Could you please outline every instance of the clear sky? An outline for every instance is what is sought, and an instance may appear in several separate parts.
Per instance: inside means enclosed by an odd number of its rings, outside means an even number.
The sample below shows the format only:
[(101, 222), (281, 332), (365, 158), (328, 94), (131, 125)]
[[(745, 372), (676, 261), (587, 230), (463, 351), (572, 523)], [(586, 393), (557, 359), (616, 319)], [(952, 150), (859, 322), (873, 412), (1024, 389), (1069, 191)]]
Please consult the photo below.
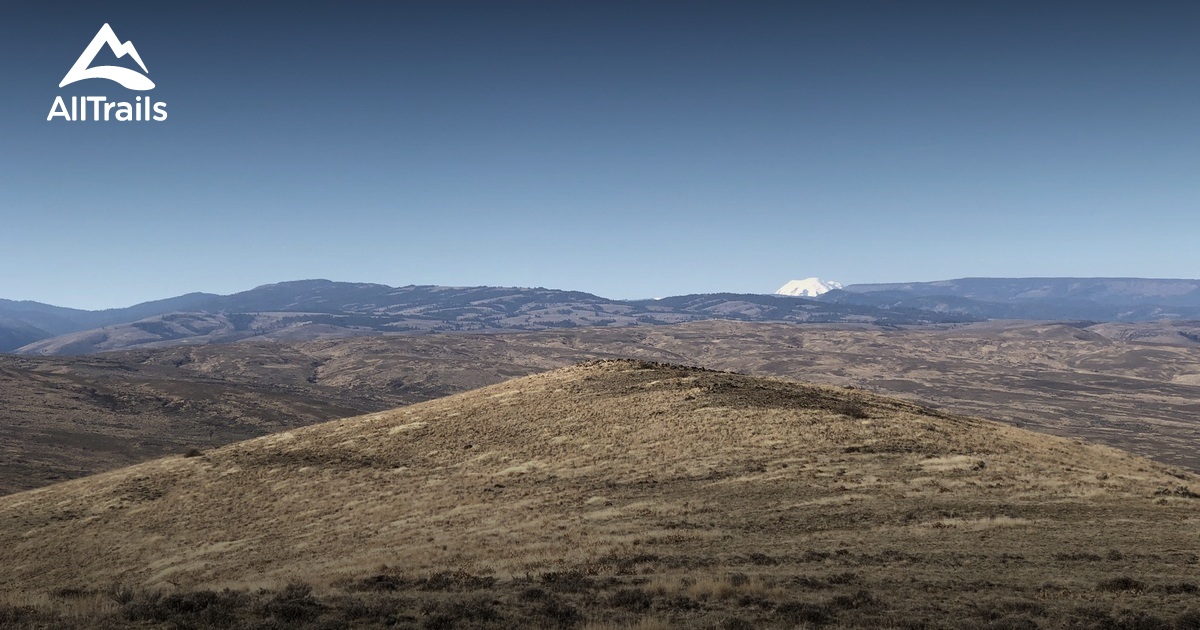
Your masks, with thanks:
[[(789, 279), (815, 275), (845, 283), (931, 280), (967, 276), (1200, 276), (1200, 8), (1197, 2), (768, 2), (480, 1), (277, 3), (48, 2), (4, 1), (0, 61), (5, 81), (0, 107), (0, 297), (86, 308), (119, 306), (194, 291), (228, 293), (271, 282), (307, 278), (403, 284), (547, 286), (627, 298), (714, 291), (770, 292)], [(94, 95), (130, 101), (139, 94), (96, 78), (59, 89), (57, 84), (105, 22), (138, 50), (170, 115), (165, 123), (46, 122), (55, 95)]]

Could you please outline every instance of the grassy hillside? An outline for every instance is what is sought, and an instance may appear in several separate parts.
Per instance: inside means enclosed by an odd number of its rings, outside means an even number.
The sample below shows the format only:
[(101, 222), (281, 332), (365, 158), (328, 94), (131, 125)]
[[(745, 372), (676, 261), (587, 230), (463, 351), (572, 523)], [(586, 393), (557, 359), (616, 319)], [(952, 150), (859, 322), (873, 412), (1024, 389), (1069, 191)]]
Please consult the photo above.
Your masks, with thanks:
[(105, 358), (46, 359), (0, 356), (0, 494), (20, 491), (198, 448), (208, 448), (291, 428), (395, 406), (411, 401), (399, 396), (387, 401), (345, 398), (336, 390), (311, 384), (304, 389), (266, 386), (184, 372), (171, 365), (161, 367)]
[(864, 326), (805, 326), (716, 321), (640, 328), (597, 328), (512, 334), (396, 336), (294, 343), (249, 342), (109, 353), (98, 357), (0, 357), (0, 479), (0, 492), (14, 492), (195, 448), (205, 449), (269, 433), (424, 401), (587, 360), (629, 357), (858, 387), (882, 394), (901, 396), (960, 413), (983, 416), (1048, 433), (1102, 443), (1192, 470), (1200, 470), (1200, 458), (1195, 447), (1200, 406), (1200, 357), (1193, 346), (1108, 338), (1106, 334), (1155, 334), (1163, 327), (1147, 325), (1116, 330), (1030, 322), (998, 322), (948, 329), (883, 330)]
[(0, 619), (16, 627), (44, 624), (221, 627), (588, 627), (792, 628), (806, 624), (875, 627), (1156, 627), (1197, 623), (1197, 520), (1200, 508), (1195, 477), (1120, 452), (850, 390), (632, 361), (606, 361), (531, 376), (447, 398), (238, 443), (194, 457), (173, 457), (0, 499)]

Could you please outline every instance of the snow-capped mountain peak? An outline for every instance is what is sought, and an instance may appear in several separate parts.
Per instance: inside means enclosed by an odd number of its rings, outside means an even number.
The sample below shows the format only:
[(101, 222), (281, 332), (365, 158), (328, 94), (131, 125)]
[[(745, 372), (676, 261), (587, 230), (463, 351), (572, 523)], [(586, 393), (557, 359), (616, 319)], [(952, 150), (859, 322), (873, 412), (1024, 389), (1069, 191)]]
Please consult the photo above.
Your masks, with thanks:
[(841, 289), (844, 287), (840, 283), (832, 281), (826, 282), (814, 277), (801, 280), (793, 280), (785, 284), (775, 292), (778, 295), (783, 295), (801, 297), (815, 297), (836, 289)]

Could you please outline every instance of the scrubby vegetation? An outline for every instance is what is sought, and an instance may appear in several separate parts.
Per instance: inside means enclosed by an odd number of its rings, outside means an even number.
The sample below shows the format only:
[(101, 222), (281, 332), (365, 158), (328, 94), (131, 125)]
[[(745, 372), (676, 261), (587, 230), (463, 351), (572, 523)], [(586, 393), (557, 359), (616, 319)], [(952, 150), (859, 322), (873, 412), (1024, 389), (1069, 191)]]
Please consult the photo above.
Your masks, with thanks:
[[(318, 591), (307, 583), (293, 582), (277, 588), (177, 591), (137, 590), (117, 585), (102, 589), (61, 589), (39, 602), (0, 605), (0, 623), (6, 628), (189, 628), (200, 630), (251, 628), (289, 628), (317, 630), (354, 627), (429, 630), (534, 628), (582, 630), (684, 628), (723, 630), (836, 627), (1016, 630), (1044, 628), (1115, 630), (1200, 630), (1200, 597), (1194, 584), (1148, 584), (1123, 576), (1101, 581), (1092, 589), (1047, 584), (1034, 590), (1000, 583), (965, 585), (960, 601), (927, 606), (920, 593), (936, 584), (894, 584), (853, 572), (752, 574), (740, 572), (592, 576), (578, 570), (552, 571), (504, 579), (459, 571), (414, 577), (386, 567), (372, 576), (341, 581)], [(840, 564), (860, 565), (864, 559), (842, 556)]]

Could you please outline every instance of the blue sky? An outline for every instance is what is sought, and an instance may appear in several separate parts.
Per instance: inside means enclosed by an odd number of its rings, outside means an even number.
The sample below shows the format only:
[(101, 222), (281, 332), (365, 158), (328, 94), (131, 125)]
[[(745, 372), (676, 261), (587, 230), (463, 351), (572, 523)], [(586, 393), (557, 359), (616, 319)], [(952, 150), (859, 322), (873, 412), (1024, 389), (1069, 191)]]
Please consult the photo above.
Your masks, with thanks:
[[(289, 3), (248, 7), (236, 3), (6, 2), (0, 58), (7, 84), (0, 105), (0, 239), (7, 263), (0, 268), (0, 296), (88, 308), (118, 306), (193, 291), (228, 293), (271, 282), (314, 277), (393, 284), (516, 285), (577, 289), (617, 298), (718, 291), (770, 292), (789, 279), (816, 275), (845, 283), (930, 280), (967, 276), (1200, 276), (1200, 5), (1179, 3), (1015, 2), (497, 2)], [(102, 23), (136, 45), (171, 116), (162, 124), (45, 122), (55, 95), (91, 94), (131, 101), (136, 94), (103, 79), (56, 87)]]

